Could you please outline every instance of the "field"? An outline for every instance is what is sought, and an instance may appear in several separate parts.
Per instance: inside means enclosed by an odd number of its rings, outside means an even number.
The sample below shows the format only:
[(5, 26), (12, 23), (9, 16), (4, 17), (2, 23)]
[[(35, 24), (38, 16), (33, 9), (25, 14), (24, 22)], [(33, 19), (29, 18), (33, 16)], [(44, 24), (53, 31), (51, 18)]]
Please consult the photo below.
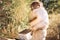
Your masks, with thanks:
[(60, 31), (59, 33), (60, 27), (60, 14), (50, 14), (49, 17), (50, 21), (49, 19), (50, 23), (49, 21), (50, 24), (48, 29), (47, 40), (58, 40), (59, 38)]

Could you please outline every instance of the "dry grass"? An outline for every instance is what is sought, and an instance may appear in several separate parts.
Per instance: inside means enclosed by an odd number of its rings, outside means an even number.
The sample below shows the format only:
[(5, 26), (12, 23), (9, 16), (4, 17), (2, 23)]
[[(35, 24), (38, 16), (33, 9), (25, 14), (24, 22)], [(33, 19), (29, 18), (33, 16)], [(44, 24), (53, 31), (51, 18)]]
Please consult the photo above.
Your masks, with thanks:
[(59, 31), (58, 27), (60, 23), (60, 14), (51, 14), (49, 15), (50, 21), (50, 25), (49, 25), (47, 37), (53, 37), (58, 35)]

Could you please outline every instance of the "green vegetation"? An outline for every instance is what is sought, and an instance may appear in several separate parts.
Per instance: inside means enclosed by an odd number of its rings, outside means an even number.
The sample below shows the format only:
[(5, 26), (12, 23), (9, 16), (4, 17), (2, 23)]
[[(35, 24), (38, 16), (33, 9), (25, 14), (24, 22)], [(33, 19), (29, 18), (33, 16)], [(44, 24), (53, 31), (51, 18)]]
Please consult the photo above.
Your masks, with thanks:
[[(20, 0), (0, 0), (0, 37), (4, 37), (13, 38), (17, 37), (18, 33), (23, 30), (27, 28), (28, 28), (28, 17), (29, 9), (29, 5), (31, 1), (32, 0), (27, 1), (29, 0), (22, 0), (24, 1)], [(19, 31), (18, 29), (19, 27)], [(27, 11), (27, 9), (28, 9), (28, 10)]]
[(60, 0), (44, 0), (46, 1), (42, 0), (41, 0), (44, 4), (44, 5), (47, 10), (49, 14), (60, 14), (60, 10), (59, 12), (60, 8)]

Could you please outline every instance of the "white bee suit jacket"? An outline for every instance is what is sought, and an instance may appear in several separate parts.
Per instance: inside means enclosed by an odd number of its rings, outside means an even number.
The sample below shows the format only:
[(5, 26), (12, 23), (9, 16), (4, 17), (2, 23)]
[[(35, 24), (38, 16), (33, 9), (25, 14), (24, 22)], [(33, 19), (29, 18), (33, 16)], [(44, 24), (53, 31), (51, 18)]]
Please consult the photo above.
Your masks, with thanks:
[(34, 27), (35, 27), (39, 28), (44, 26), (44, 29), (47, 29), (49, 24), (49, 21), (48, 14), (44, 7), (40, 8), (42, 7), (39, 8), (34, 10), (35, 11), (32, 11), (36, 13), (38, 17), (37, 18), (38, 22), (37, 23)]
[(47, 30), (49, 23), (48, 14), (44, 7), (41, 7), (32, 11), (35, 12), (37, 15), (38, 16), (36, 21), (38, 22), (36, 23), (35, 23), (34, 27), (38, 28), (42, 28), (43, 26), (43, 29), (41, 30), (39, 30), (33, 33), (33, 37), (32, 40), (45, 40), (46, 34), (47, 34)]

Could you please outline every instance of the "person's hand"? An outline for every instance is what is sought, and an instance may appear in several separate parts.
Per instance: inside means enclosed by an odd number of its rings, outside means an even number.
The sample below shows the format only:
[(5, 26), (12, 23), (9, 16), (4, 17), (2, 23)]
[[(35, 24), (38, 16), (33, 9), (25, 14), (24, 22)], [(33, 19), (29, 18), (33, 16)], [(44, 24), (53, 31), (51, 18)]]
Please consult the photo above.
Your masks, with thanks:
[(35, 31), (38, 29), (35, 27), (33, 27), (32, 30)]
[(38, 29), (35, 27), (31, 27), (30, 30), (32, 31), (36, 31)]
[(32, 31), (33, 28), (31, 27), (28, 28)]
[(33, 26), (34, 27), (30, 26), (29, 25), (29, 29), (32, 31), (35, 31), (39, 28), (37, 28)]

